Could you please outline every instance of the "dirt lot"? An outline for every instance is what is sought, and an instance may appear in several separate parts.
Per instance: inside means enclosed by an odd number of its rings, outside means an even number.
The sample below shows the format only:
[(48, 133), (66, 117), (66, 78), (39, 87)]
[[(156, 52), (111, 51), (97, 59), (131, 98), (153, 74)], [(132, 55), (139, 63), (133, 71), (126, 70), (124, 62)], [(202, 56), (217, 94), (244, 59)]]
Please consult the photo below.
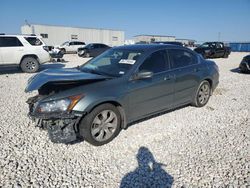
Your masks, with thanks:
[[(30, 186), (55, 187), (120, 187), (139, 187), (142, 182), (153, 187), (167, 187), (167, 185), (175, 187), (212, 187), (243, 187), (250, 186), (249, 168), (250, 164), (250, 138), (250, 75), (242, 74), (236, 69), (242, 58), (247, 53), (232, 53), (228, 59), (215, 59), (220, 69), (220, 83), (207, 105), (201, 109), (189, 106), (164, 114), (136, 124), (121, 132), (119, 136), (112, 142), (102, 147), (94, 147), (85, 142), (72, 145), (54, 144), (48, 140), (46, 131), (42, 131), (34, 127), (34, 123), (27, 118), (28, 107), (25, 102), (28, 98), (36, 93), (24, 93), (27, 80), (31, 75), (22, 73), (16, 70), (0, 70), (0, 183), (0, 187), (26, 187)], [(42, 69), (51, 68), (74, 67), (87, 61), (74, 55), (66, 55), (64, 63), (51, 63), (44, 65)]]

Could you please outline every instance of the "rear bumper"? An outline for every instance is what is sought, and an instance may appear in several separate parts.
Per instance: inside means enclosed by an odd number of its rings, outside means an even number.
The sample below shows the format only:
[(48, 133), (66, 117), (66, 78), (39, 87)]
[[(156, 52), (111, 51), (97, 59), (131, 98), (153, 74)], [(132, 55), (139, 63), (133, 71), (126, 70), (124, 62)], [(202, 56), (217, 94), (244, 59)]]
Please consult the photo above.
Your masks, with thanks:
[(46, 54), (43, 54), (39, 56), (39, 63), (42, 64), (46, 63), (47, 62), (51, 61), (51, 57), (49, 53), (47, 51)]

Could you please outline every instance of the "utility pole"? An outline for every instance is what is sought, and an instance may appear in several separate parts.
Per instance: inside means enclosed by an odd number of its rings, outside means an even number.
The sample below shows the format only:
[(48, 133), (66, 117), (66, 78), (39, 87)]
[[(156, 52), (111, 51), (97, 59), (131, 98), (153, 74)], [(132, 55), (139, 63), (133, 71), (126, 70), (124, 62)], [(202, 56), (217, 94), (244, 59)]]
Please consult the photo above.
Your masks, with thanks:
[(220, 43), (221, 36), (221, 32), (218, 32), (218, 40)]

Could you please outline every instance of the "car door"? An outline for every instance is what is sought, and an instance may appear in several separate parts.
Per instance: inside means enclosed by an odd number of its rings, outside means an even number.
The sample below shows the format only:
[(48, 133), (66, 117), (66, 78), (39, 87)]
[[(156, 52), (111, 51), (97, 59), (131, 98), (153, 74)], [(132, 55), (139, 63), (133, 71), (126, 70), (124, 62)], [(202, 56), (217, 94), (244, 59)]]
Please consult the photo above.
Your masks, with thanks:
[(169, 70), (169, 64), (168, 59), (166, 54), (166, 50), (161, 50), (150, 54), (140, 66), (136, 72), (149, 71), (153, 72), (153, 76), (150, 78), (138, 80), (136, 79), (130, 81), (128, 85), (129, 91), (129, 116), (131, 120), (135, 120), (150, 114), (160, 111), (164, 109), (171, 108), (173, 100), (174, 82), (174, 78), (172, 74)]
[(171, 68), (175, 76), (174, 93), (174, 100), (173, 105), (175, 106), (179, 106), (183, 104), (189, 103), (192, 100), (197, 88), (199, 84), (199, 79), (203, 68), (202, 68), (201, 64), (198, 63), (198, 58), (195, 54), (188, 50), (184, 49), (169, 49), (168, 52), (171, 63)]
[(214, 56), (219, 57), (223, 57), (224, 55), (224, 51), (225, 53), (223, 46), (225, 46), (221, 43), (216, 43), (216, 55)]
[(17, 37), (13, 36), (7, 36), (5, 37), (0, 37), (1, 51), (0, 51), (2, 59), (3, 64), (19, 64), (23, 53), (24, 51), (24, 47), (23, 45)]
[(91, 47), (90, 53), (92, 57), (94, 57), (98, 56), (99, 48), (99, 44), (93, 44)]
[(75, 42), (69, 42), (69, 45), (67, 49), (68, 52), (74, 52), (75, 50)]

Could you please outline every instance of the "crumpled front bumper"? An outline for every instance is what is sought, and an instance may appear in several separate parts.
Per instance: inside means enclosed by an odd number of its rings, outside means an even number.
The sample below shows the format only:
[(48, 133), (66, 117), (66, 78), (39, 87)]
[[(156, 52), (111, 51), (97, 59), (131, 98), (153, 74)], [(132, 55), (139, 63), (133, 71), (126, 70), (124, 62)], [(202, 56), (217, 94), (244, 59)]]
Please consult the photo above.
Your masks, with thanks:
[(64, 143), (68, 144), (82, 139), (80, 135), (79, 134), (78, 126), (81, 119), (83, 115), (81, 112), (78, 112), (62, 113), (41, 114), (34, 112), (34, 108), (35, 104), (39, 99), (38, 95), (36, 97), (29, 98), (27, 102), (29, 104), (30, 112), (29, 110), (28, 116), (35, 122), (36, 126), (42, 129), (44, 129), (48, 131), (48, 135), (51, 141), (55, 143)]

